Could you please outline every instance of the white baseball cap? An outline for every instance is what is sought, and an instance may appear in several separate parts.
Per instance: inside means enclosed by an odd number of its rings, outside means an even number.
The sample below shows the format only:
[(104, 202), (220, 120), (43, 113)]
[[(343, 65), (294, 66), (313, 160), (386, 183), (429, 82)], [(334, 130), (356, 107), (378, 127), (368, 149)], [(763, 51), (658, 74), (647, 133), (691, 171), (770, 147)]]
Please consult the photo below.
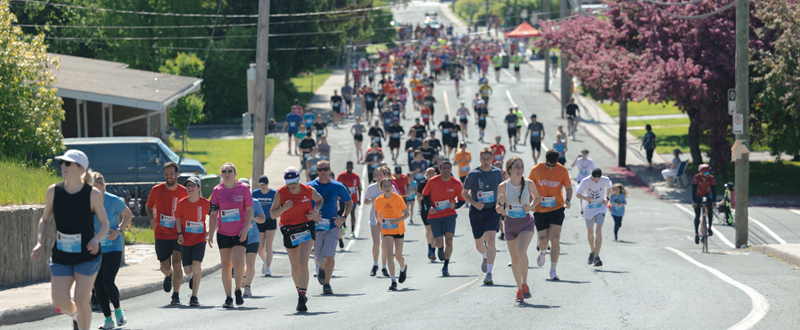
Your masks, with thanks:
[(54, 157), (54, 159), (59, 160), (76, 163), (83, 167), (85, 171), (87, 168), (88, 170), (89, 162), (88, 158), (85, 153), (79, 150), (75, 149), (70, 149), (65, 152), (64, 155)]

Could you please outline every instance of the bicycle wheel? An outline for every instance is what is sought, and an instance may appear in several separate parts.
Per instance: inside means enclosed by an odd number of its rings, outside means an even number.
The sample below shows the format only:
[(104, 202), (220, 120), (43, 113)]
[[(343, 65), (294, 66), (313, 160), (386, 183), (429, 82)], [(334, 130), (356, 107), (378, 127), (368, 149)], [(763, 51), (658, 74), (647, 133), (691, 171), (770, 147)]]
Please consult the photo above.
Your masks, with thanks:
[(703, 245), (703, 251), (704, 253), (708, 253), (708, 236), (707, 217), (705, 213), (706, 212), (704, 212), (701, 225), (702, 227), (702, 238), (701, 238)]

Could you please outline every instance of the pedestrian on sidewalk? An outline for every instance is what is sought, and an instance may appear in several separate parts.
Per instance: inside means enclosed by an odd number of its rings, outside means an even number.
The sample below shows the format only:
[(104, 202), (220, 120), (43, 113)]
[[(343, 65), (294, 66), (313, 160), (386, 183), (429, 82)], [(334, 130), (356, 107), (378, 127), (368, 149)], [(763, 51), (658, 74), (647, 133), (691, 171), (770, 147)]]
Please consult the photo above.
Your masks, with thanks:
[[(608, 177), (602, 175), (602, 170), (597, 168), (592, 171), (591, 176), (586, 178), (581, 181), (576, 190), (576, 197), (586, 202), (583, 207), (583, 212), (587, 229), (587, 237), (591, 251), (588, 261), (588, 264), (598, 267), (602, 266), (603, 264), (599, 256), (602, 243), (602, 229), (604, 222), (604, 218), (610, 198), (612, 183)], [(595, 223), (596, 225), (596, 236), (595, 233)]]
[[(106, 213), (103, 207), (103, 193), (92, 186), (92, 177), (88, 170), (89, 163), (88, 158), (81, 150), (67, 150), (64, 155), (55, 157), (59, 162), (64, 181), (49, 186), (46, 193), (46, 202), (43, 214), (38, 223), (37, 243), (30, 254), (31, 261), (38, 261), (42, 256), (43, 245), (50, 220), (56, 218), (56, 240), (52, 248), (51, 260), (49, 265), (51, 274), (51, 294), (55, 312), (71, 316), (74, 329), (90, 329), (92, 317), (90, 303), (92, 286), (103, 261), (99, 242), (108, 233), (109, 225)], [(98, 218), (99, 230), (94, 231), (92, 214)], [(74, 284), (74, 298), (69, 294)]]
[[(266, 220), (266, 215), (259, 201), (253, 196), (253, 213), (254, 217), (247, 235), (248, 235), (245, 258), (245, 273), (241, 289), (243, 290), (243, 297), (252, 297), (251, 285), (255, 276), (255, 262), (259, 251), (260, 241), (260, 237), (258, 227), (259, 224), (263, 224)], [(240, 178), (238, 181), (246, 185), (249, 191), (251, 187), (249, 180), (245, 178)]]
[(625, 211), (625, 205), (627, 205), (627, 197), (629, 196), (627, 191), (623, 185), (619, 183), (612, 185), (612, 193), (610, 197), (610, 203), (611, 213), (615, 223), (614, 229), (614, 233), (615, 241), (618, 241), (618, 233), (619, 229), (622, 225), (622, 221)]
[[(258, 253), (263, 262), (262, 269), (262, 274), (266, 277), (272, 277), (271, 268), (273, 257), (272, 243), (276, 234), (277, 226), (276, 219), (266, 218), (265, 223), (258, 223), (259, 237), (260, 243)], [(265, 213), (271, 210), (276, 190), (269, 188), (269, 178), (265, 175), (261, 175), (258, 180), (259, 185), (259, 189), (253, 190), (251, 194), (258, 202)]]
[(652, 127), (649, 123), (645, 127), (646, 131), (647, 131), (643, 137), (643, 142), (640, 148), (640, 151), (643, 147), (645, 150), (648, 163), (648, 170), (652, 170), (652, 159), (654, 151), (656, 148), (656, 135), (652, 131)]
[[(103, 200), (103, 205), (109, 221), (109, 235), (100, 240), (100, 244), (103, 254), (101, 267), (95, 281), (96, 296), (101, 309), (105, 317), (103, 329), (113, 329), (115, 325), (111, 317), (110, 303), (114, 306), (117, 322), (116, 326), (123, 326), (127, 321), (120, 306), (119, 291), (115, 283), (115, 279), (120, 268), (123, 250), (123, 242), (124, 236), (121, 232), (130, 225), (133, 217), (132, 213), (121, 198), (106, 191), (104, 176), (98, 172), (93, 172), (94, 187), (104, 193)], [(94, 220), (94, 229), (99, 230), (99, 223), (96, 216)], [(122, 221), (119, 220), (122, 215)]]
[(676, 178), (678, 169), (680, 167), (681, 161), (679, 157), (682, 153), (681, 150), (677, 148), (673, 150), (673, 158), (670, 164), (670, 168), (668, 169), (662, 170), (662, 176), (666, 181), (668, 186), (671, 185)]
[(188, 194), (189, 195), (178, 202), (175, 216), (179, 224), (179, 234), (178, 242), (181, 246), (181, 260), (185, 275), (192, 276), (189, 283), (190, 290), (193, 290), (189, 301), (190, 306), (199, 306), (199, 301), (197, 297), (202, 276), (202, 262), (204, 258), (207, 244), (212, 247), (213, 240), (209, 240), (206, 227), (206, 218), (210, 211), (210, 202), (201, 196), (201, 184), (198, 177), (192, 175), (185, 183)]

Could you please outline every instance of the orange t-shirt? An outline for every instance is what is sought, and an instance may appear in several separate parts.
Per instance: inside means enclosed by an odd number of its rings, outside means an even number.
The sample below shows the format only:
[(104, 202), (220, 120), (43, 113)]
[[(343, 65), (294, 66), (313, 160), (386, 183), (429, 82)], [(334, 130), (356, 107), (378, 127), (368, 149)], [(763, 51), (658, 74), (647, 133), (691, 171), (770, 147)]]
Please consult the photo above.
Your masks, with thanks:
[(293, 206), (282, 214), (280, 218), (280, 226), (297, 225), (311, 221), (307, 219), (306, 215), (312, 212), (312, 188), (304, 184), (300, 183), (300, 192), (292, 195), (287, 184), (277, 190), (277, 194), (279, 194), (281, 206), (283, 206), (288, 200), (292, 200)]
[(542, 162), (533, 167), (530, 172), (528, 179), (533, 180), (540, 195), (540, 202), (535, 208), (535, 212), (542, 213), (553, 211), (564, 207), (564, 200), (562, 194), (562, 187), (570, 187), (571, 183), (568, 171), (563, 165), (557, 164), (555, 168), (551, 170), (546, 168), (544, 162)]
[(456, 215), (456, 210), (451, 208), (450, 207), (450, 203), (455, 203), (455, 200), (464, 201), (462, 194), (461, 194), (463, 187), (460, 181), (454, 177), (452, 177), (446, 182), (441, 178), (441, 174), (431, 178), (426, 185), (422, 193), (423, 196), (430, 196), (430, 201), (433, 212), (434, 209), (436, 213), (430, 212), (427, 219), (436, 219), (454, 215)]
[(175, 226), (175, 212), (179, 201), (188, 195), (186, 188), (178, 184), (176, 190), (169, 190), (164, 183), (160, 183), (152, 188), (146, 203), (147, 207), (155, 207), (155, 220), (156, 226), (154, 229), (154, 238), (164, 240), (178, 240), (177, 229)]
[[(470, 170), (469, 166), (466, 162), (471, 161), (471, 153), (467, 151), (462, 152), (458, 152), (455, 154), (453, 166), (458, 166), (458, 172), (460, 177), (464, 177), (468, 174)], [(464, 163), (460, 164), (461, 161), (464, 161)]]
[(205, 242), (206, 226), (206, 217), (209, 213), (210, 203), (207, 199), (200, 197), (198, 201), (193, 203), (187, 197), (180, 200), (177, 207), (175, 216), (179, 223), (183, 235), (184, 241), (182, 245), (187, 246), (191, 246)]
[(374, 202), (375, 216), (381, 227), (382, 234), (387, 235), (397, 235), (404, 234), (405, 230), (404, 221), (399, 222), (396, 226), (398, 228), (390, 228), (393, 227), (389, 222), (384, 223), (382, 219), (397, 219), (403, 216), (403, 212), (407, 207), (402, 197), (396, 193), (392, 193), (391, 197), (387, 199), (383, 194), (376, 198), (375, 202)]

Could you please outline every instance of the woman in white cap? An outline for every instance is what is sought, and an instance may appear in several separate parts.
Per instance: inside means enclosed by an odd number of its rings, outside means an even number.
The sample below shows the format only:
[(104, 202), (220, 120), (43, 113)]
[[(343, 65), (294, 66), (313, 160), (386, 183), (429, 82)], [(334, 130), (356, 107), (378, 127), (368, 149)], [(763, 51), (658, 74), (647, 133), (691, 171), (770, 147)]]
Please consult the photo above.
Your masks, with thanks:
[[(87, 171), (89, 164), (88, 157), (80, 150), (68, 150), (65, 154), (54, 158), (59, 161), (62, 177), (66, 180), (49, 186), (46, 193), (46, 206), (38, 224), (37, 243), (33, 249), (30, 256), (33, 261), (38, 260), (41, 256), (48, 225), (51, 219), (56, 219), (56, 240), (52, 250), (51, 260), (49, 265), (51, 273), (51, 295), (56, 312), (66, 314), (71, 316), (74, 329), (90, 330), (92, 317), (90, 304), (92, 287), (102, 262), (100, 240), (105, 237), (109, 229), (108, 219), (103, 204), (103, 193), (92, 186), (93, 180)], [(98, 218), (98, 229), (95, 233), (93, 215)], [(70, 290), (75, 285), (75, 296), (71, 297)]]
[(289, 167), (285, 170), (284, 177), (285, 185), (276, 192), (270, 212), (270, 218), (275, 219), (280, 218), (279, 228), (284, 238), (284, 242), (292, 269), (292, 277), (298, 293), (298, 300), (297, 311), (307, 311), (307, 299), (306, 295), (309, 279), (309, 272), (308, 263), (312, 247), (316, 236), (315, 229), (316, 222), (321, 219), (319, 211), (322, 207), (323, 199), (312, 187), (299, 183), (300, 172), (294, 167)]

